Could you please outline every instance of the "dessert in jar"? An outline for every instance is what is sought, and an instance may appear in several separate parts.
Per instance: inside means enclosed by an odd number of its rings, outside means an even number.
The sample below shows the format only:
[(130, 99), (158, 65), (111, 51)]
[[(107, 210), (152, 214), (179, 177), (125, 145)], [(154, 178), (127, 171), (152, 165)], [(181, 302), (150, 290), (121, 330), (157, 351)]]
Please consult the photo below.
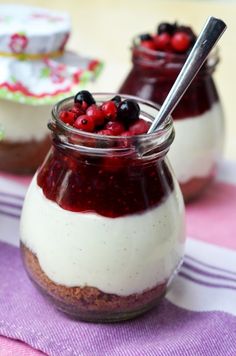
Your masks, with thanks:
[(56, 103), (59, 99), (69, 95), (73, 92), (78, 91), (78, 85), (82, 85), (96, 75), (100, 65), (98, 61), (90, 61), (64, 49), (70, 33), (70, 17), (65, 13), (21, 5), (0, 5), (0, 130), (0, 171), (21, 174), (26, 174), (34, 172), (42, 162), (50, 146), (50, 141), (46, 124), (51, 111), (52, 103)]
[[(216, 51), (207, 60), (179, 103), (173, 113), (174, 124), (176, 137), (169, 153), (169, 157), (183, 193), (185, 202), (200, 195), (212, 180), (214, 176), (217, 164), (221, 156), (224, 136), (222, 108), (212, 76), (219, 59)], [(136, 95), (159, 104), (162, 104), (179, 73), (196, 39), (195, 33), (189, 27), (166, 23), (158, 25), (157, 34), (144, 34), (134, 39), (132, 50), (132, 57), (133, 67), (119, 90), (122, 93)]]
[(21, 247), (24, 264), (29, 276), (44, 294), (50, 298), (58, 309), (82, 320), (103, 322), (123, 320), (137, 316), (156, 305), (163, 296), (182, 260), (185, 240), (184, 225), (184, 209), (181, 191), (166, 159), (166, 155), (174, 135), (171, 117), (166, 120), (163, 127), (153, 134), (146, 134), (157, 111), (156, 105), (133, 97), (113, 96), (109, 94), (91, 94), (85, 90), (75, 96), (59, 102), (52, 111), (52, 119), (49, 125), (52, 132), (53, 145), (45, 161), (34, 177), (26, 196), (21, 217)]

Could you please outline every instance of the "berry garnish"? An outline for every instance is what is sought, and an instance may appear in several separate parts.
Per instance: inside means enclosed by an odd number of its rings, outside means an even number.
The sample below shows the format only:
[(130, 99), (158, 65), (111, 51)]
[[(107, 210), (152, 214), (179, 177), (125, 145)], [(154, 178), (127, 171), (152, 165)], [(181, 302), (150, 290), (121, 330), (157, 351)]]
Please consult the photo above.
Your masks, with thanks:
[(95, 125), (98, 126), (103, 125), (105, 121), (105, 115), (103, 111), (95, 104), (92, 104), (86, 111), (86, 115), (87, 115), (93, 118)]
[(147, 41), (143, 41), (141, 42), (141, 46), (146, 48), (150, 50), (156, 50), (156, 47), (154, 42), (149, 40)]
[(151, 35), (147, 33), (148, 34), (142, 34), (139, 36), (141, 41), (151, 41), (152, 40), (152, 36)]
[[(140, 46), (150, 50), (160, 51), (164, 51), (172, 53), (181, 53), (188, 54), (190, 50), (196, 41), (196, 37), (190, 26), (181, 26), (176, 23), (172, 24), (168, 23), (161, 23), (158, 27), (157, 34), (152, 35), (148, 34), (144, 34), (139, 36), (140, 40), (141, 38)], [(148, 55), (144, 52), (142, 54), (144, 58)], [(151, 60), (154, 58), (148, 58)]]
[(124, 121), (126, 125), (128, 124), (129, 126), (129, 122), (133, 120), (137, 120), (139, 117), (140, 112), (140, 108), (136, 101), (131, 99), (129, 99), (121, 102), (118, 108), (118, 114), (117, 114), (119, 118), (120, 119)]
[(101, 135), (114, 136), (129, 136), (142, 134), (147, 132), (150, 125), (144, 120), (140, 118), (140, 108), (138, 104), (135, 100), (131, 99), (122, 100), (120, 96), (118, 95), (107, 101), (106, 101), (99, 105), (93, 100), (93, 104), (89, 105), (83, 100), (93, 96), (88, 92), (84, 95), (84, 91), (79, 93), (75, 96), (82, 100), (82, 106), (80, 101), (75, 102), (72, 107), (62, 111), (59, 114), (60, 119), (65, 123), (72, 126), (76, 129)]
[(61, 112), (60, 112), (59, 116), (61, 120), (62, 121), (66, 124), (73, 125), (75, 118), (75, 114), (73, 112), (67, 111), (63, 111)]
[(169, 33), (167, 34), (172, 35), (176, 29), (177, 25), (176, 23), (172, 24), (168, 23), (162, 23), (158, 26), (157, 31), (157, 32), (159, 35), (163, 33)]
[(117, 108), (116, 104), (114, 100), (109, 100), (111, 101), (107, 101), (102, 104), (101, 109), (104, 115), (110, 120), (114, 121), (116, 118), (117, 112)]
[(98, 131), (97, 130), (97, 134), (101, 135), (105, 135), (109, 136), (113, 134), (112, 133), (109, 129), (102, 129)]
[(86, 103), (87, 105), (87, 107), (93, 104), (95, 104), (95, 101), (92, 95), (89, 91), (83, 90), (76, 94), (74, 98), (74, 102), (79, 104), (83, 105), (83, 103)]
[(173, 36), (171, 40), (171, 44), (174, 50), (178, 52), (185, 52), (189, 48), (191, 40), (189, 35), (187, 33), (183, 32), (176, 32)]
[(170, 49), (171, 40), (171, 36), (166, 32), (164, 32), (159, 35), (154, 36), (154, 38), (153, 39), (157, 50), (166, 50)]
[(116, 122), (112, 121), (110, 121), (105, 125), (105, 129), (108, 129), (111, 133), (111, 135), (117, 136), (122, 134), (125, 130), (124, 126), (121, 122), (115, 121)]
[(94, 121), (92, 117), (87, 115), (80, 115), (76, 120), (73, 125), (74, 127), (80, 130), (88, 132), (93, 132), (95, 127), (95, 125)]
[(115, 102), (116, 106), (118, 106), (122, 100), (120, 96), (118, 95), (117, 95), (110, 100), (114, 102)]
[(130, 126), (129, 131), (130, 134), (133, 135), (138, 135), (147, 133), (149, 129), (151, 124), (148, 122), (142, 119), (140, 119), (138, 120)]

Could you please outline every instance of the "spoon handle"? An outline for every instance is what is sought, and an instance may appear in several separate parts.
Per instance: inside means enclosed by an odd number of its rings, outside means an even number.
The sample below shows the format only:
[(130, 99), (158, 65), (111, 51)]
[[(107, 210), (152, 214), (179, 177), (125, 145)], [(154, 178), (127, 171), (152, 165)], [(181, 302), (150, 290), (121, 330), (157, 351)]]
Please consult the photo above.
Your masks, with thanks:
[(164, 102), (161, 107), (157, 117), (156, 118), (149, 129), (148, 133), (154, 132), (158, 126), (159, 126), (165, 121), (166, 117), (170, 115), (200, 69), (207, 57), (210, 52), (225, 30), (227, 25), (221, 20), (213, 17), (209, 17), (195, 44), (190, 53), (185, 63), (176, 80)]

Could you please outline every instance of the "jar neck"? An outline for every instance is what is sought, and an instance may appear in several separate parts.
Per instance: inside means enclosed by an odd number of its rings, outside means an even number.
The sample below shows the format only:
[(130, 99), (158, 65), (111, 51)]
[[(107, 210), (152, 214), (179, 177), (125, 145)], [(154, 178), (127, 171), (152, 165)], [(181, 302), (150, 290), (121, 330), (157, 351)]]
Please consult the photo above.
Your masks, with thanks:
[[(140, 75), (154, 78), (155, 77), (161, 78), (166, 81), (171, 80), (177, 77), (183, 66), (187, 58), (187, 55), (183, 55), (165, 52), (151, 50), (140, 46), (140, 44), (134, 43), (131, 49), (132, 53), (132, 61), (134, 70), (138, 71)], [(195, 81), (202, 78), (211, 76), (215, 69), (219, 61), (218, 52), (217, 49), (214, 53), (209, 56), (207, 60), (202, 67), (199, 72), (195, 79)]]
[[(73, 104), (73, 97), (63, 100), (54, 106), (52, 113), (52, 118), (48, 126), (52, 132), (54, 147), (62, 150), (66, 150), (75, 156), (86, 156), (95, 157), (114, 156), (134, 158), (147, 161), (150, 160), (165, 156), (174, 138), (173, 122), (171, 117), (168, 117), (163, 124), (159, 127), (155, 133), (149, 134), (144, 134), (136, 136), (108, 136), (95, 134), (81, 131), (65, 124), (60, 120), (59, 115), (60, 111), (70, 108)], [(140, 106), (142, 118), (151, 122), (153, 121), (158, 112), (158, 106), (151, 102), (140, 99), (132, 96), (125, 95), (122, 96), (122, 100), (129, 98), (136, 100)], [(99, 104), (114, 96), (114, 93), (110, 94), (93, 94), (94, 100)]]

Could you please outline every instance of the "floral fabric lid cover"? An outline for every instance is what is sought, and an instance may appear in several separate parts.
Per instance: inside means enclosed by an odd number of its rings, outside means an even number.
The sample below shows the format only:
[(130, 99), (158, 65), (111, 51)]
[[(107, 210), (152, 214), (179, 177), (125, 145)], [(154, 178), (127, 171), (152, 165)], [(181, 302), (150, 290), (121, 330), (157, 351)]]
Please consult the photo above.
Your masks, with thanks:
[(89, 80), (93, 80), (98, 74), (102, 66), (101, 62), (80, 56), (73, 52), (66, 51), (65, 46), (69, 37), (71, 28), (69, 15), (65, 13), (34, 7), (19, 5), (0, 5), (0, 98), (12, 100), (16, 102), (25, 103), (34, 105), (45, 104), (51, 104), (66, 96), (74, 94), (80, 86), (83, 87)]

